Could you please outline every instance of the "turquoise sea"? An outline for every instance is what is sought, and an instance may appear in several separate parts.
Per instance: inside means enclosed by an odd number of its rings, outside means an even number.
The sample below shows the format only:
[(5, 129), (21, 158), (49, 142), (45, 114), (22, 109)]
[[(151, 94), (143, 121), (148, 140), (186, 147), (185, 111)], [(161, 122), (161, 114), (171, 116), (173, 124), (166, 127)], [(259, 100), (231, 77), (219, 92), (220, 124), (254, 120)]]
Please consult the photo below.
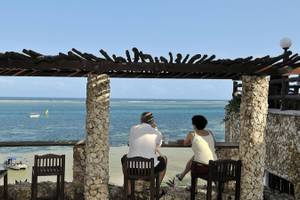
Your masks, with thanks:
[[(0, 141), (20, 141), (43, 140), (79, 140), (85, 137), (85, 118), (86, 114), (85, 107), (85, 99), (59, 99), (37, 98), (0, 98)], [(119, 146), (127, 144), (129, 131), (131, 126), (139, 123), (140, 114), (145, 111), (149, 111), (153, 113), (159, 128), (163, 134), (168, 136), (169, 140), (183, 139), (187, 133), (192, 128), (191, 123), (191, 116), (198, 114), (205, 115), (209, 121), (208, 128), (214, 132), (218, 141), (224, 141), (224, 125), (223, 121), (224, 115), (224, 108), (228, 101), (210, 100), (162, 100), (116, 99), (112, 99), (110, 111), (110, 146)], [(40, 113), (40, 118), (29, 118), (30, 113)], [(43, 114), (48, 109), (48, 115)]]

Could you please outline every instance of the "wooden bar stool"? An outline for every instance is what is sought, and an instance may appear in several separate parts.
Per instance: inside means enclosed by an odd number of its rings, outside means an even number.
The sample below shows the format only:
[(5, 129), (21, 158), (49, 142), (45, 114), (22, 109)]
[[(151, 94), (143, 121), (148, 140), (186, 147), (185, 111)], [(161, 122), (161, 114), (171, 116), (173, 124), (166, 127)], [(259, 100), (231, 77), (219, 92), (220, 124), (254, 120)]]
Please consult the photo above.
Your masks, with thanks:
[(8, 200), (8, 179), (7, 170), (0, 170), (0, 178), (3, 178), (4, 183), (3, 186), (3, 198), (4, 200)]
[(33, 200), (37, 200), (37, 196), (38, 176), (57, 176), (57, 190), (56, 199), (59, 200), (63, 200), (64, 198), (64, 188), (65, 166), (65, 155), (45, 154), (47, 155), (35, 155), (34, 160), (34, 165), (32, 169), (32, 176), (31, 195), (31, 199)]
[(191, 170), (191, 200), (194, 200), (197, 186), (197, 178), (201, 178), (202, 179), (207, 180), (207, 200), (211, 200), (212, 198), (211, 194), (212, 192), (212, 182), (215, 182), (217, 186), (217, 200), (221, 200), (222, 198), (222, 193), (224, 188), (224, 184), (227, 182), (231, 181), (235, 181), (235, 199), (238, 200), (240, 199), (240, 190), (241, 168), (241, 161), (229, 160), (218, 160), (216, 161), (209, 161), (208, 169), (208, 173), (201, 173), (197, 172), (197, 168), (199, 164), (200, 163), (194, 162), (193, 162)]
[(135, 198), (134, 191), (135, 193), (135, 181), (137, 180), (141, 180), (150, 181), (150, 200), (154, 200), (155, 195), (157, 200), (158, 198), (159, 200), (160, 183), (159, 178), (159, 173), (155, 174), (154, 169), (155, 169), (154, 164), (154, 158), (148, 159), (140, 157), (129, 158), (125, 157), (123, 162), (124, 182), (124, 195), (126, 200), (128, 196), (128, 181), (130, 181), (131, 188), (131, 192), (130, 199), (134, 200)]

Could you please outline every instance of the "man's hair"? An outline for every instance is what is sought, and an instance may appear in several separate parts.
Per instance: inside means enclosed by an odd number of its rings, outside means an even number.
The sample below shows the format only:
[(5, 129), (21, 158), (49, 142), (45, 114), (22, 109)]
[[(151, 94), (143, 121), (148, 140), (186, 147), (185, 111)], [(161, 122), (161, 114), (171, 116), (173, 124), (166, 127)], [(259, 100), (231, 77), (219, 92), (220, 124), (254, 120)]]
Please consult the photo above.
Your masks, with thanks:
[(143, 112), (141, 116), (141, 121), (142, 123), (153, 124), (154, 122), (154, 118), (152, 113), (150, 112)]
[(196, 115), (192, 117), (192, 124), (199, 130), (203, 130), (206, 126), (208, 122), (206, 118), (204, 116), (200, 115)]

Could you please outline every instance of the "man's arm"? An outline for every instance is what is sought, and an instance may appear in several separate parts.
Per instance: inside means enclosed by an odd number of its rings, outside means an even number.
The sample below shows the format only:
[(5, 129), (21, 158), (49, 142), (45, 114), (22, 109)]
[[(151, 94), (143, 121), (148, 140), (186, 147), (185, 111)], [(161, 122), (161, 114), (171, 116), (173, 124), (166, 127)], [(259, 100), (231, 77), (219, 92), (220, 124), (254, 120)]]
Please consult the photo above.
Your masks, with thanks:
[(162, 139), (163, 137), (161, 132), (156, 129), (157, 135), (156, 141), (156, 145), (160, 147), (162, 144)]
[(160, 131), (156, 130), (157, 131), (156, 146), (156, 150), (155, 151), (161, 156), (162, 155), (160, 151), (160, 148), (162, 144), (162, 135)]
[(131, 127), (128, 139), (128, 146), (132, 146), (131, 145), (133, 134), (133, 128), (135, 127)]

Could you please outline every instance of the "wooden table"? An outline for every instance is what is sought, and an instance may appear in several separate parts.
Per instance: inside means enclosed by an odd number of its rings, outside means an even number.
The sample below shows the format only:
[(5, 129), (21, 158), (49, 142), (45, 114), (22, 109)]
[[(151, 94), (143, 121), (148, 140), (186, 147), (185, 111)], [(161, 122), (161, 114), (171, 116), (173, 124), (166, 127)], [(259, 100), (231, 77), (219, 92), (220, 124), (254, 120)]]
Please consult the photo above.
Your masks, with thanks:
[(3, 198), (4, 200), (8, 200), (8, 183), (7, 170), (0, 170), (0, 179), (2, 178), (4, 179), (3, 192)]
[[(218, 149), (224, 148), (229, 149), (235, 149), (239, 148), (239, 144), (237, 143), (218, 142), (216, 142), (216, 144), (215, 148)], [(171, 141), (167, 143), (169, 144), (164, 143), (163, 142), (162, 147), (173, 148), (187, 148), (192, 146), (185, 146), (183, 145), (183, 141), (179, 140), (180, 141)]]

